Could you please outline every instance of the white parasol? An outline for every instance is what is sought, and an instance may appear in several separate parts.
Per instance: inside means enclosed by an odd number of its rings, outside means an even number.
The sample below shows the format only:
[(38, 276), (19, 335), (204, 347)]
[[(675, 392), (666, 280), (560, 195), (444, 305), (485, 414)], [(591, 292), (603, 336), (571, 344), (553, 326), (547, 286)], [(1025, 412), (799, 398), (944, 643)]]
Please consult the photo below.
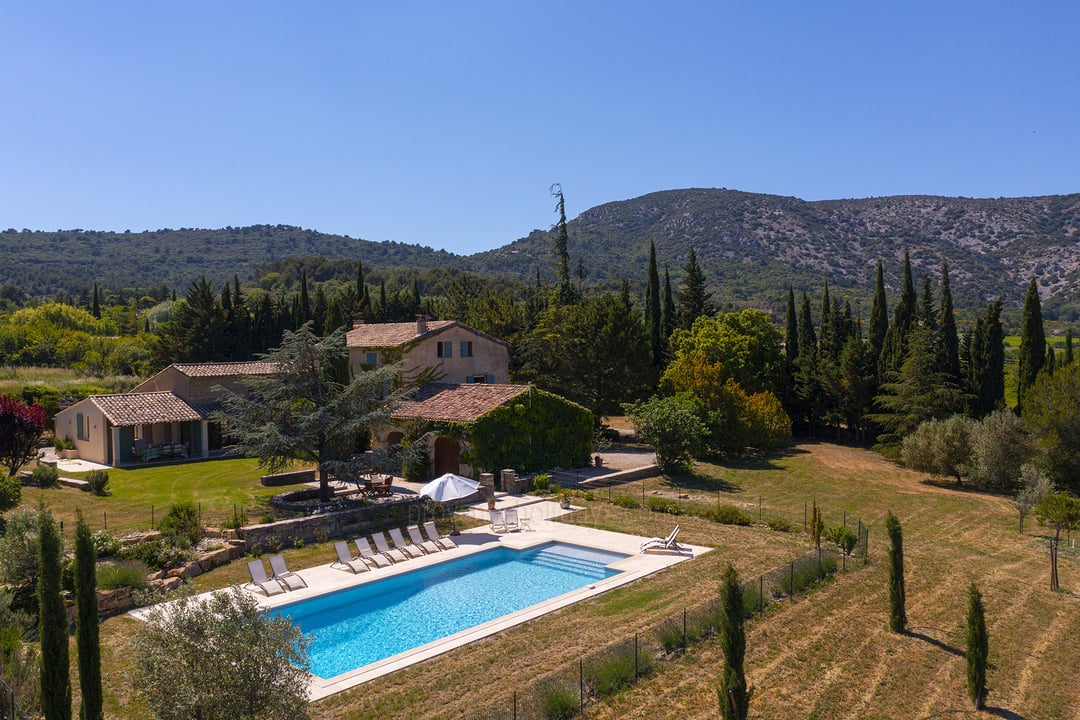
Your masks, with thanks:
[[(467, 497), (477, 492), (480, 483), (452, 473), (446, 473), (423, 486), (419, 494), (438, 502), (449, 502)], [(453, 513), (451, 513), (453, 529), (451, 535), (457, 535), (456, 524)]]

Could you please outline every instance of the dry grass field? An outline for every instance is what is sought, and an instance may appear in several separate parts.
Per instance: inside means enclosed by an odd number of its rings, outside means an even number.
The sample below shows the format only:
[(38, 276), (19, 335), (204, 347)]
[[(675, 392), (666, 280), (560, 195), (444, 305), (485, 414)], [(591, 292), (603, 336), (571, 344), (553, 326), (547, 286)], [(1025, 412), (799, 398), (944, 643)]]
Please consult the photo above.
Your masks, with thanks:
[[(746, 668), (753, 688), (752, 718), (1080, 718), (1080, 683), (1075, 682), (1080, 662), (1080, 565), (1075, 552), (1062, 552), (1061, 595), (1048, 592), (1048, 557), (1042, 531), (1029, 521), (1027, 535), (1017, 532), (1017, 514), (1007, 499), (927, 483), (924, 476), (904, 470), (867, 451), (823, 443), (805, 443), (770, 456), (730, 465), (700, 465), (695, 475), (674, 485), (660, 479), (630, 484), (612, 493), (656, 495), (739, 504), (765, 518), (783, 517), (801, 528), (804, 503), (817, 499), (829, 525), (860, 518), (870, 526), (870, 565), (838, 577), (807, 596), (775, 604), (765, 618), (748, 624)], [(744, 578), (751, 578), (808, 551), (807, 535), (726, 525), (680, 516), (685, 541), (714, 546), (717, 551), (594, 599), (557, 612), (312, 705), (314, 718), (458, 718), (492, 702), (510, 698), (514, 688), (575, 665), (582, 653), (640, 632), (645, 636), (668, 618), (716, 597), (720, 573), (730, 561)], [(716, 718), (715, 688), (722, 664), (714, 641), (707, 641), (660, 665), (657, 673), (611, 701), (586, 707), (586, 718)], [(963, 637), (967, 586), (975, 580), (983, 591), (990, 636), (989, 710), (974, 714), (965, 692)], [(125, 682), (128, 642), (136, 622), (122, 617), (105, 621), (102, 631), (108, 718), (147, 717)], [(904, 527), (910, 634), (902, 637), (887, 632), (883, 519), (891, 509)], [(672, 517), (608, 504), (606, 489), (594, 501), (575, 500), (586, 509), (569, 516), (569, 521), (645, 535), (666, 535)], [(197, 578), (200, 591), (242, 580), (242, 565), (235, 563)], [(285, 552), (291, 567), (317, 564), (333, 554), (328, 547), (311, 546)]]

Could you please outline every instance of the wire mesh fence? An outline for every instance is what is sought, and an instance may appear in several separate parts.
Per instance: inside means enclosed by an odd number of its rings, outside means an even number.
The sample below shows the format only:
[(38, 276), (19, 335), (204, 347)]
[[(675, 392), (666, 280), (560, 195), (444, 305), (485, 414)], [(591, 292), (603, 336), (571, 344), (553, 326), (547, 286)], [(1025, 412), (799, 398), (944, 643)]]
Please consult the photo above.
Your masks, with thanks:
[[(631, 687), (641, 679), (661, 670), (667, 660), (719, 632), (723, 610), (718, 597), (706, 602), (683, 608), (681, 612), (660, 620), (651, 630), (635, 634), (583, 655), (577, 663), (522, 684), (508, 694), (466, 716), (466, 720), (555, 720), (575, 717), (587, 706)], [(836, 549), (823, 546), (742, 584), (743, 610), (744, 620), (763, 615), (771, 604), (790, 598), (846, 567), (849, 557)], [(858, 545), (850, 557), (866, 562), (869, 534), (865, 526), (860, 526)]]

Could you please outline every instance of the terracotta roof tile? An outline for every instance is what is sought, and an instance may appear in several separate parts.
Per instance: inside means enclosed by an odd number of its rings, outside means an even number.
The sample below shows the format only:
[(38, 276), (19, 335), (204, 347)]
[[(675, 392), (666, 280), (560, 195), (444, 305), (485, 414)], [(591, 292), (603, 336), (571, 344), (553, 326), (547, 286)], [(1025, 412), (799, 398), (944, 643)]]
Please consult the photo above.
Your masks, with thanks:
[(443, 321), (428, 321), (426, 333), (417, 333), (417, 322), (389, 323), (375, 323), (358, 325), (346, 333), (347, 346), (361, 348), (375, 348), (398, 347), (426, 336), (433, 335), (451, 326), (458, 325), (456, 321)]
[(205, 417), (189, 404), (171, 392), (149, 392), (108, 395), (98, 395), (87, 398), (101, 410), (113, 426), (124, 426), (169, 422), (180, 422), (201, 420)]
[(172, 364), (178, 371), (190, 377), (225, 377), (237, 375), (264, 375), (274, 373), (277, 369), (277, 365), (271, 362), (259, 361), (249, 362), (184, 363), (178, 363)]
[(455, 422), (472, 422), (516, 397), (529, 391), (529, 385), (488, 384), (457, 384), (431, 383), (424, 386), (408, 401), (404, 403), (394, 414), (395, 420), (417, 420)]

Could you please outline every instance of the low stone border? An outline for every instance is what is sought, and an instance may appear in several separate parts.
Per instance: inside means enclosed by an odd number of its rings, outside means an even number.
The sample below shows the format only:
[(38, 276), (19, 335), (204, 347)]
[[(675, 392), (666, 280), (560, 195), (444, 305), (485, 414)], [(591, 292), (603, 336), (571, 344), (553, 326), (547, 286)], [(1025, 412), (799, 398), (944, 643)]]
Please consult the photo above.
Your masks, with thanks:
[(313, 469), (308, 469), (261, 476), (260, 483), (264, 486), (281, 486), (308, 483), (316, 480), (316, 471)]

